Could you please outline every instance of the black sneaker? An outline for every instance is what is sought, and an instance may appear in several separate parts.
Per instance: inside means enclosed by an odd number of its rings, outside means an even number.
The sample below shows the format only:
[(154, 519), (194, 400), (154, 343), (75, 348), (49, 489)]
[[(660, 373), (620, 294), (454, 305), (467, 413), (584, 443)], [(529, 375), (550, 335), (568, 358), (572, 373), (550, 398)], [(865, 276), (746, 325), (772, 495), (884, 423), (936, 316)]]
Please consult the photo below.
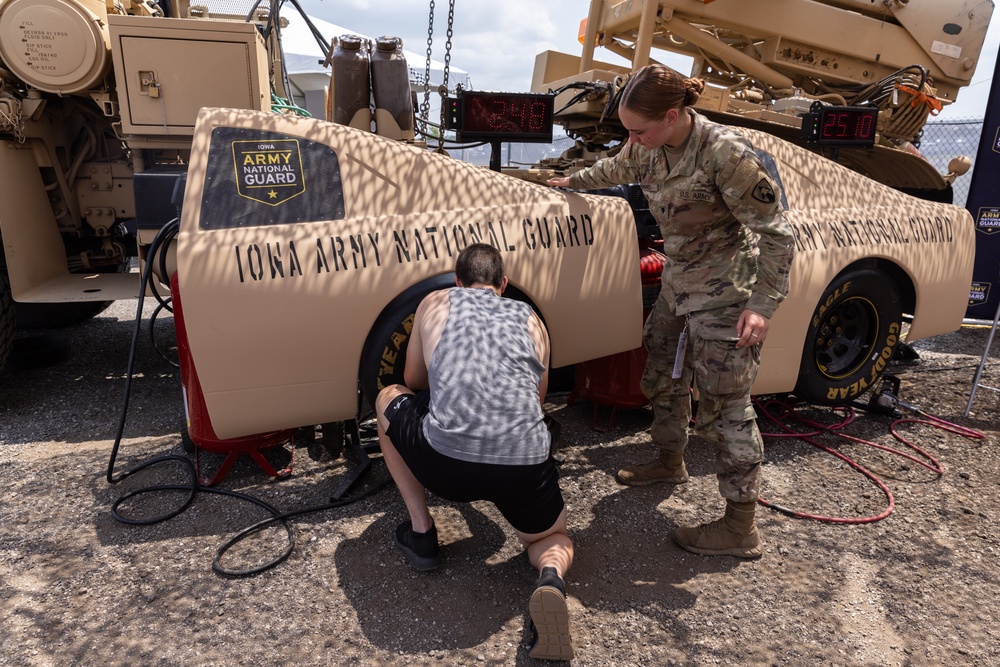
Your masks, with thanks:
[(565, 582), (557, 573), (555, 567), (544, 567), (536, 583), (536, 589), (544, 586), (555, 587), (565, 598)]
[(431, 570), (440, 565), (441, 560), (439, 550), (436, 526), (432, 525), (429, 531), (422, 533), (413, 532), (411, 520), (407, 520), (397, 527), (394, 540), (396, 545), (405, 556), (413, 568), (419, 571)]
[(530, 600), (529, 609), (534, 639), (529, 652), (529, 657), (550, 660), (572, 660), (573, 652), (569, 629), (569, 617), (565, 593), (565, 583), (552, 567), (544, 567)]

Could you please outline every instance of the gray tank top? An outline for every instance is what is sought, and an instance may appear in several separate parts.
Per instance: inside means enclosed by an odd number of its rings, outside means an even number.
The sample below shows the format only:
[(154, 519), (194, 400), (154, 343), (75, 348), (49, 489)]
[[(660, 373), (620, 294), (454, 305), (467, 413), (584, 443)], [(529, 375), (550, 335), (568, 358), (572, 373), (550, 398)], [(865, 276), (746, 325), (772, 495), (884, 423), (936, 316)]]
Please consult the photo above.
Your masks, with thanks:
[(453, 288), (449, 292), (449, 314), (439, 342), (432, 354), (428, 367), (430, 398), (429, 412), (423, 423), (425, 436), (434, 449), (447, 456), (469, 462), (510, 465), (529, 465), (544, 462), (549, 455), (550, 437), (544, 422), (538, 393), (539, 383), (544, 367), (538, 357), (526, 324), (532, 308), (525, 303), (499, 297), (491, 289)]

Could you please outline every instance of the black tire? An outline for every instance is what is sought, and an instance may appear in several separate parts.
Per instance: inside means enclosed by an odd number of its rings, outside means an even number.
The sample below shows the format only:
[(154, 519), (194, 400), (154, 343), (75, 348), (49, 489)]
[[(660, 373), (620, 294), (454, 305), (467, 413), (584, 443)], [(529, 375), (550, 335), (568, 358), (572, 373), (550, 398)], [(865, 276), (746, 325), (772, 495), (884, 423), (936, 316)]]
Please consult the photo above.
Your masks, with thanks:
[(5, 368), (9, 371), (18, 371), (44, 368), (67, 361), (71, 357), (72, 345), (72, 338), (68, 335), (59, 333), (48, 332), (25, 336), (15, 337), (13, 345), (7, 358)]
[(889, 276), (874, 269), (861, 268), (849, 270), (839, 276), (830, 284), (817, 305), (808, 327), (795, 395), (817, 405), (846, 405), (857, 399), (875, 384), (884, 371), (898, 344), (902, 321), (902, 303), (898, 289)]
[(14, 338), (16, 326), (15, 319), (14, 304), (5, 272), (0, 269), (0, 369), (4, 366), (13, 347)]
[(377, 394), (386, 386), (403, 382), (403, 371), (405, 363), (407, 345), (415, 311), (421, 300), (430, 292), (455, 286), (454, 274), (445, 274), (425, 281), (406, 290), (391, 301), (378, 317), (369, 334), (362, 352), (359, 376), (363, 398), (369, 407), (374, 407)]
[(76, 325), (86, 321), (98, 315), (109, 307), (114, 301), (95, 302), (41, 303), (18, 303), (16, 309), (16, 321), (19, 329), (38, 329), (61, 328)]

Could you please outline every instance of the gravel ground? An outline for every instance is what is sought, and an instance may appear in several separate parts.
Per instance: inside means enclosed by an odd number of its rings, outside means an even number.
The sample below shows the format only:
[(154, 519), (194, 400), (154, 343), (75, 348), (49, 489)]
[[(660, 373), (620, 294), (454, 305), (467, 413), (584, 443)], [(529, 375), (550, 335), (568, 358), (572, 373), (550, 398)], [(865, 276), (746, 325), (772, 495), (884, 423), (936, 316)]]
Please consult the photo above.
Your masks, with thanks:
[[(160, 484), (188, 484), (183, 463), (156, 465), (113, 485), (105, 477), (122, 400), (134, 304), (125, 302), (72, 331), (71, 358), (44, 368), (6, 368), (0, 378), (0, 665), (546, 665), (527, 656), (526, 603), (536, 578), (510, 529), (488, 505), (458, 506), (432, 499), (446, 564), (432, 573), (414, 573), (392, 545), (391, 532), (406, 513), (378, 457), (348, 495), (373, 492), (357, 502), (293, 518), (294, 550), (280, 565), (251, 576), (223, 576), (212, 570), (217, 552), (228, 539), (269, 514), (256, 504), (234, 495), (200, 491), (185, 512), (165, 522), (131, 526), (113, 518), (110, 505), (130, 491)], [(910, 421), (897, 430), (941, 463), (943, 475), (895, 453), (827, 434), (813, 440), (863, 466), (886, 490), (834, 455), (802, 440), (768, 439), (764, 497), (797, 513), (862, 520), (883, 515), (895, 501), (888, 518), (860, 523), (820, 521), (759, 507), (765, 557), (755, 561), (687, 554), (671, 542), (674, 526), (715, 518), (721, 511), (709, 445), (695, 438), (688, 453), (689, 484), (626, 489), (613, 482), (615, 468), (651, 456), (648, 410), (620, 410), (610, 423), (610, 411), (557, 394), (549, 407), (561, 426), (562, 483), (578, 558), (567, 579), (577, 665), (822, 665), (935, 666), (1000, 665), (1000, 613), (997, 606), (999, 472), (997, 394), (980, 389), (969, 418), (962, 417), (989, 329), (968, 328), (914, 344), (920, 360), (893, 364), (903, 401), (944, 420), (979, 430), (984, 440)], [(160, 455), (186, 455), (179, 433), (184, 418), (178, 372), (154, 351), (145, 335), (139, 346), (128, 421), (114, 473), (118, 474)], [(317, 446), (268, 449), (273, 462), (292, 465), (292, 475), (275, 481), (244, 456), (216, 489), (247, 494), (284, 511), (327, 505), (351, 466)], [(288, 545), (284, 529), (272, 526), (239, 543), (219, 561), (229, 570), (250, 569), (279, 556)], [(892, 417), (861, 410), (839, 432), (919, 456), (891, 435)], [(125, 517), (154, 517), (182, 504), (186, 491), (167, 490), (139, 495), (119, 508)], [(797, 405), (797, 414), (827, 424), (844, 421), (842, 413)], [(982, 383), (1000, 387), (1000, 346), (997, 341)], [(171, 326), (168, 316), (156, 328), (167, 347)], [(220, 460), (208, 453), (199, 461), (206, 475)], [(761, 428), (778, 433), (781, 428), (765, 417)], [(771, 403), (769, 411), (778, 416), (788, 409)]]

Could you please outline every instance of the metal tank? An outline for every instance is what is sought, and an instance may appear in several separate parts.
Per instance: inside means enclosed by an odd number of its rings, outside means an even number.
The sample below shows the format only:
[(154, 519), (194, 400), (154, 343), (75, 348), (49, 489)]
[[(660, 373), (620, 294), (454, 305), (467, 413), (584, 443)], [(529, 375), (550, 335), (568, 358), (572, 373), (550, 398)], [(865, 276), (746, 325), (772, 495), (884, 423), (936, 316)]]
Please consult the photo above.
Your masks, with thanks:
[(111, 64), (111, 53), (108, 35), (101, 27), (107, 23), (107, 10), (104, 2), (95, 0), (10, 0), (0, 7), (0, 56), (7, 67), (24, 82), (41, 91), (58, 94), (74, 94), (88, 90), (104, 78)]
[(331, 61), (332, 70), (331, 79), (326, 102), (326, 119), (340, 124), (371, 131), (372, 116), (370, 108), (371, 96), (369, 53), (369, 42), (360, 36), (347, 34), (334, 39)]
[(383, 36), (376, 40), (375, 48), (371, 55), (371, 78), (376, 110), (375, 114), (376, 130), (379, 135), (397, 139), (410, 140), (414, 139), (414, 117), (412, 97), (409, 86), (408, 70), (402, 47), (402, 41), (399, 37)]

